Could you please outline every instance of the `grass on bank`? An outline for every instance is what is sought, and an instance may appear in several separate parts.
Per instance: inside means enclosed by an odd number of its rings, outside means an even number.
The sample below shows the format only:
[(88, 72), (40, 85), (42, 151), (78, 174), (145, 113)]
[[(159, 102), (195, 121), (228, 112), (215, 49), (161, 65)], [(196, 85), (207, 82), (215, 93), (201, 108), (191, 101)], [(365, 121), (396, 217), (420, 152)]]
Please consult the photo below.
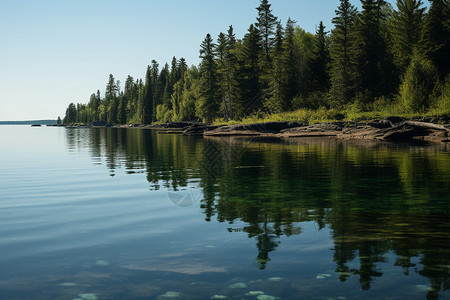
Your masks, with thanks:
[(445, 97), (434, 106), (426, 110), (415, 112), (409, 109), (404, 105), (400, 105), (397, 103), (382, 99), (376, 101), (370, 104), (364, 104), (356, 103), (349, 105), (342, 109), (330, 108), (321, 107), (317, 109), (299, 109), (290, 112), (274, 113), (257, 113), (244, 118), (238, 121), (226, 121), (221, 118), (215, 120), (214, 125), (223, 125), (246, 124), (263, 122), (282, 121), (292, 121), (303, 122), (311, 124), (340, 121), (365, 121), (377, 119), (382, 119), (391, 116), (396, 116), (408, 119), (417, 119), (429, 117), (433, 118), (437, 117), (450, 116), (450, 97)]

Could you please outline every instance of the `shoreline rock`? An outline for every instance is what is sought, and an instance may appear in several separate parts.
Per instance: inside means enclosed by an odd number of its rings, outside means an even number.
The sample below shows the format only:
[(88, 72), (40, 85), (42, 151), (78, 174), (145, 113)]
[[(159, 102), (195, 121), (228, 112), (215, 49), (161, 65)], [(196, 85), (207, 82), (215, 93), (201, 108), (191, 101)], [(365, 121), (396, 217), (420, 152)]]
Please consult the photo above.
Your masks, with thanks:
[[(292, 138), (331, 137), (350, 140), (377, 140), (393, 142), (404, 142), (421, 140), (431, 142), (447, 143), (450, 142), (450, 117), (430, 118), (425, 118), (417, 120), (407, 120), (403, 118), (394, 116), (382, 119), (360, 122), (343, 121), (313, 124), (308, 124), (301, 122), (291, 122), (287, 121), (255, 123), (249, 124), (223, 125), (209, 125), (199, 122), (175, 122), (153, 125), (122, 125), (113, 127), (127, 128), (131, 127), (141, 129), (159, 129), (158, 134), (181, 134), (187, 136), (222, 137), (265, 138), (287, 139)], [(107, 127), (112, 125), (107, 124), (91, 124), (94, 125), (102, 125)]]
[(355, 139), (378, 140), (395, 142), (399, 142), (419, 140), (445, 143), (450, 142), (450, 124), (441, 125), (429, 122), (405, 120), (398, 117), (392, 117), (380, 120), (373, 120), (369, 122), (362, 123), (348, 122), (332, 122), (309, 125), (295, 122), (277, 122), (276, 127), (272, 123), (257, 123), (253, 124), (224, 126), (203, 132), (203, 136), (220, 136), (265, 137), (291, 138), (312, 137), (334, 137), (342, 139)]

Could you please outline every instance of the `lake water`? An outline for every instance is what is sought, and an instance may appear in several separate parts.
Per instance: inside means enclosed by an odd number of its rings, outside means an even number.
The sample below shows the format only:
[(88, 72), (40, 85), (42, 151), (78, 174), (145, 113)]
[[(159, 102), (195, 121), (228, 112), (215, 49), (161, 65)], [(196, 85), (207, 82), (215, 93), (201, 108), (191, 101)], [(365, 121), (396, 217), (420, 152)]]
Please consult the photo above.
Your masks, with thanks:
[(302, 139), (285, 141), (188, 137), (156, 133), (152, 130), (126, 129), (77, 129), (19, 126), (0, 126), (0, 299), (270, 299), (450, 299), (450, 145), (421, 144), (413, 145), (342, 141), (333, 139)]

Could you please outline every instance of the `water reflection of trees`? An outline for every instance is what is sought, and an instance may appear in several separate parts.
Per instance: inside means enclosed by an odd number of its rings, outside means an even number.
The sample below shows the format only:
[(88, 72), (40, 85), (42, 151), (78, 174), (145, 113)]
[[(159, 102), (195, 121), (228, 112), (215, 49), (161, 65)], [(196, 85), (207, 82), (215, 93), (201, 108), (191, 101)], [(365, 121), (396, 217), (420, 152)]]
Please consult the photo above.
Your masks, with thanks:
[(430, 279), (432, 289), (427, 294), (428, 299), (438, 299), (440, 290), (450, 290), (450, 227), (448, 220), (450, 209), (450, 155), (445, 146), (415, 147), (377, 143), (360, 145), (331, 139), (311, 140), (287, 143), (249, 143), (231, 139), (207, 139), (160, 134), (143, 130), (98, 129), (94, 130), (67, 130), (68, 145), (71, 150), (88, 148), (94, 159), (104, 158), (113, 175), (117, 168), (125, 168), (129, 174), (141, 170), (146, 172), (148, 181), (152, 189), (167, 188), (176, 191), (198, 180), (203, 193), (201, 207), (207, 221), (215, 220), (229, 223), (229, 232), (244, 232), (257, 243), (258, 253), (256, 258), (260, 268), (265, 268), (270, 259), (270, 253), (279, 246), (281, 236), (301, 235), (303, 222), (315, 222), (319, 229), (330, 227), (334, 242), (334, 259), (340, 280), (344, 281), (351, 276), (358, 276), (362, 289), (369, 289), (376, 278), (384, 275), (379, 266), (392, 252), (396, 257), (395, 265), (403, 269), (406, 277), (413, 272)]

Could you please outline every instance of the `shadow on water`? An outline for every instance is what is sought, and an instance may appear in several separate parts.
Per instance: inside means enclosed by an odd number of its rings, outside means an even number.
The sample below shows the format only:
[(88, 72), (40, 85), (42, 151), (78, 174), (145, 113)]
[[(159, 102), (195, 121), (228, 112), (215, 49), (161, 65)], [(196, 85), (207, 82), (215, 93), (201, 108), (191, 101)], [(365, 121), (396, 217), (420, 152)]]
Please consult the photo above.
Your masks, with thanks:
[(407, 277), (412, 273), (428, 278), (431, 286), (427, 291), (427, 299), (437, 299), (442, 291), (450, 290), (450, 225), (448, 221), (450, 210), (450, 162), (449, 145), (414, 145), (392, 144), (369, 141), (353, 142), (331, 139), (292, 139), (288, 141), (254, 141), (236, 138), (207, 138), (160, 134), (150, 130), (108, 129), (67, 130), (67, 143), (72, 151), (88, 147), (94, 163), (105, 163), (113, 176), (121, 169), (127, 174), (145, 172), (151, 190), (166, 189), (173, 203), (180, 206), (194, 205), (198, 202), (207, 222), (214, 221), (228, 223), (228, 232), (244, 233), (256, 242), (257, 250), (256, 260), (259, 269), (270, 267), (270, 253), (281, 247), (281, 238), (302, 234), (304, 222), (314, 222), (319, 230), (329, 229), (332, 235), (335, 269), (340, 281), (344, 282), (355, 275), (363, 290), (370, 290), (375, 279), (383, 276), (382, 265), (390, 254), (395, 256), (395, 264)]

